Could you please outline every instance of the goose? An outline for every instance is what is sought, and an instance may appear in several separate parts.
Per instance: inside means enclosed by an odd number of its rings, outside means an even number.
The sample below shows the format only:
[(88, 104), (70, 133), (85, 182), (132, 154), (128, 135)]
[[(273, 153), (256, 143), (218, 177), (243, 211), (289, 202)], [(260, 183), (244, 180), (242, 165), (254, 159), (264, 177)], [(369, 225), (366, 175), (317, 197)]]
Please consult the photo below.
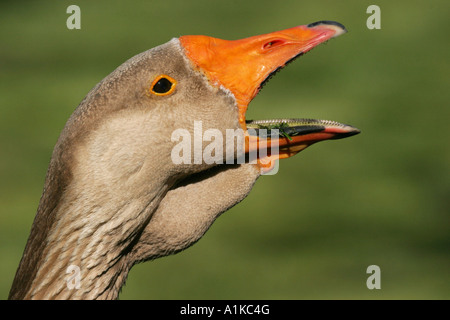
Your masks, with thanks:
[[(36, 216), (10, 291), (9, 299), (116, 299), (131, 269), (135, 264), (176, 253), (189, 247), (200, 239), (219, 215), (241, 201), (248, 195), (259, 175), (272, 171), (277, 160), (290, 157), (316, 142), (347, 137), (360, 132), (354, 127), (330, 121), (303, 119), (284, 119), (260, 121), (247, 121), (245, 116), (248, 105), (271, 76), (287, 64), (318, 45), (347, 31), (342, 24), (332, 21), (321, 21), (239, 40), (226, 40), (200, 35), (182, 36), (132, 57), (107, 76), (92, 89), (71, 115), (61, 133), (53, 150)], [(244, 133), (244, 155), (262, 149), (263, 142), (277, 146), (280, 152), (257, 155), (256, 161), (208, 162), (204, 159), (196, 163), (194, 152), (183, 148), (190, 161), (174, 163), (174, 149), (181, 140), (174, 139), (173, 133), (180, 128), (194, 136), (196, 122), (201, 122), (203, 132), (212, 128), (225, 135), (229, 129)], [(228, 158), (238, 159), (237, 146), (226, 145), (223, 139)], [(69, 284), (73, 265), (78, 269), (77, 287)], [(209, 140), (202, 140), (195, 150), (205, 151)], [(275, 130), (280, 130), (276, 136), (262, 135), (264, 129)]]

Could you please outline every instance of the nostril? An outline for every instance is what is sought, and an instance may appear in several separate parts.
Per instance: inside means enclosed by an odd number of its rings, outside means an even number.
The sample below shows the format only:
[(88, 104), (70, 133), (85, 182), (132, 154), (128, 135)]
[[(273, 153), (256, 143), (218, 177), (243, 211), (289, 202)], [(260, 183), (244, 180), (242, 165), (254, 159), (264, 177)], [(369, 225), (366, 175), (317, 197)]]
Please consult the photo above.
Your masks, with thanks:
[(285, 42), (282, 40), (276, 39), (265, 43), (262, 48), (264, 49), (262, 50), (267, 50), (272, 48), (283, 44)]

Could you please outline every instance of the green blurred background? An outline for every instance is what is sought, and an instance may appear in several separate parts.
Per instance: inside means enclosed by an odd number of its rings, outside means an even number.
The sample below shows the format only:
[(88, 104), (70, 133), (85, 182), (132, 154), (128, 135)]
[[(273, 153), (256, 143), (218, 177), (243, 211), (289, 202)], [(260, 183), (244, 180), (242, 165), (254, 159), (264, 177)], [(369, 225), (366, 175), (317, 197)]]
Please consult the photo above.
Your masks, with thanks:
[[(358, 126), (363, 134), (344, 140), (320, 143), (294, 157), (281, 162), (278, 174), (261, 178), (246, 200), (219, 218), (199, 243), (179, 254), (133, 267), (120, 299), (450, 299), (450, 293), (450, 202), (449, 93), (450, 89), (449, 36), (450, 3), (445, 1), (207, 1), (1, 1), (0, 9), (0, 299), (6, 299), (38, 205), (51, 152), (65, 121), (91, 88), (124, 61), (134, 55), (184, 34), (204, 34), (227, 39), (237, 39), (322, 20), (335, 20), (344, 24), (349, 32), (301, 58), (277, 75), (251, 103), (248, 118), (306, 117), (334, 120)], [(381, 30), (369, 30), (366, 26), (367, 8), (372, 3), (381, 7)], [(81, 30), (68, 30), (66, 9), (71, 3), (81, 7)], [(368, 290), (366, 268), (374, 264), (381, 267), (381, 290)]]

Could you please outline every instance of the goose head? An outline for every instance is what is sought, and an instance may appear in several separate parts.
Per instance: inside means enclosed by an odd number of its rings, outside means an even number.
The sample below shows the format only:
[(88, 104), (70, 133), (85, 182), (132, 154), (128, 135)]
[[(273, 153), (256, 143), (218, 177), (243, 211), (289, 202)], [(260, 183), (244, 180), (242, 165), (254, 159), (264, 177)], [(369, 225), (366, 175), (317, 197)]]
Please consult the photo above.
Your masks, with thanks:
[[(10, 299), (113, 299), (117, 297), (129, 271), (134, 264), (181, 251), (199, 240), (219, 215), (245, 198), (259, 176), (272, 168), (275, 160), (292, 156), (315, 142), (349, 136), (360, 132), (355, 128), (333, 122), (299, 119), (262, 122), (247, 122), (245, 115), (249, 103), (272, 75), (291, 61), (320, 44), (345, 32), (345, 28), (337, 22), (322, 21), (316, 23), (240, 40), (230, 41), (204, 36), (183, 36), (137, 55), (125, 62), (94, 87), (69, 118), (55, 146), (47, 174), (43, 193), (27, 244), (10, 293)], [(257, 157), (256, 161), (228, 162), (259, 148), (263, 141), (278, 146), (280, 152)], [(265, 137), (250, 130), (267, 128), (281, 122), (290, 136)], [(79, 287), (68, 287), (68, 269), (71, 265), (79, 269)], [(214, 162), (201, 157), (208, 149), (215, 139)], [(230, 131), (236, 134), (231, 145), (225, 137)], [(207, 130), (214, 130), (214, 139), (207, 135)], [(180, 148), (181, 137), (188, 146)], [(175, 161), (173, 156), (181, 156), (184, 161)]]

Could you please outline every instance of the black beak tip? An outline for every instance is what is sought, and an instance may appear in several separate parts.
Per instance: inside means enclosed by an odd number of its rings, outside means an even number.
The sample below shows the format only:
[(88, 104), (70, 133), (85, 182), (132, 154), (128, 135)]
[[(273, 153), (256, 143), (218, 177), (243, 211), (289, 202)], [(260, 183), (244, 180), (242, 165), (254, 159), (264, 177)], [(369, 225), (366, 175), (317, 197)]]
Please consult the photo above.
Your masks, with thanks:
[(345, 26), (338, 22), (329, 20), (321, 20), (323, 21), (319, 21), (312, 23), (308, 24), (307, 27), (309, 28), (314, 27), (320, 25), (331, 25), (336, 26), (342, 29), (344, 31), (342, 32), (347, 32), (347, 30), (345, 27)]
[(362, 132), (357, 128), (350, 126), (347, 127), (351, 127), (351, 130), (349, 130), (346, 132), (337, 134), (335, 137), (334, 137), (330, 139), (335, 140), (350, 137), (358, 134)]

